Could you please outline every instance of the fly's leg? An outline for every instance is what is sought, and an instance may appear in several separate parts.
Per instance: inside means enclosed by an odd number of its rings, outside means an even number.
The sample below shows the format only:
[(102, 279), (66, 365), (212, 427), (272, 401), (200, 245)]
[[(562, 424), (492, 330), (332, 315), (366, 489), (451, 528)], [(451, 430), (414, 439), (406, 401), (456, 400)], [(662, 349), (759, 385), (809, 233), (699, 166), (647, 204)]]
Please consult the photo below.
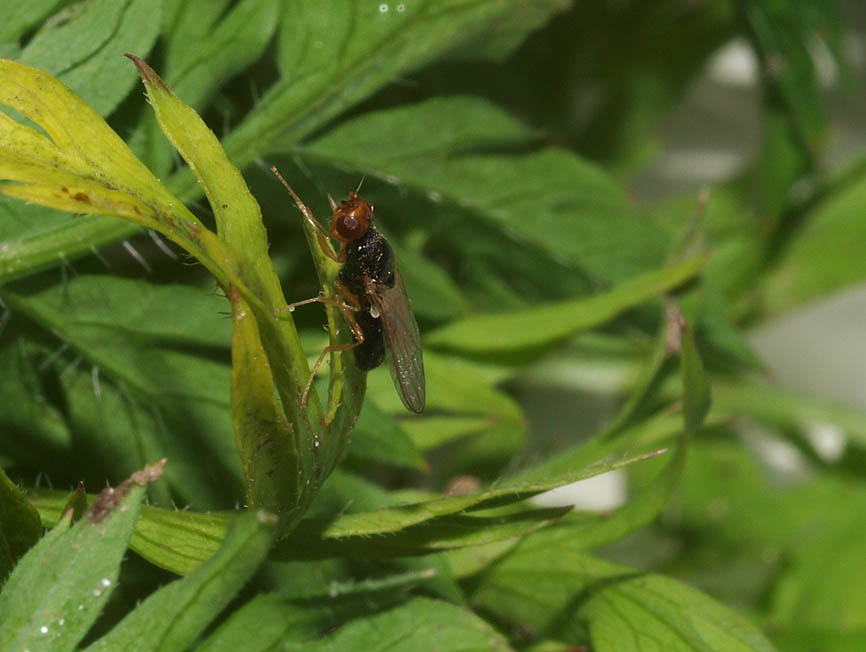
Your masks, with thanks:
[(352, 331), (355, 341), (348, 344), (327, 346), (322, 352), (311, 370), (308, 380), (304, 388), (301, 400), (301, 408), (305, 410), (309, 391), (317, 372), (327, 355), (331, 353), (346, 351), (356, 347), (364, 341), (364, 334), (353, 313), (363, 309), (358, 299), (348, 290), (344, 284), (337, 280), (336, 287), (339, 299), (334, 299), (326, 297), (319, 297), (298, 303), (308, 303), (316, 301), (320, 301), (338, 308)]
[(339, 299), (320, 295), (319, 296), (288, 304), (279, 308), (275, 309), (275, 315), (287, 311), (292, 312), (296, 307), (313, 303), (321, 303), (338, 309), (342, 311), (347, 310), (357, 310), (354, 306), (345, 303)]
[[(291, 187), (281, 175), (275, 166), (272, 166), (271, 170), (277, 177), (287, 190), (306, 220), (314, 229), (316, 233), (316, 237), (320, 247), (326, 256), (337, 262), (342, 263), (344, 257), (339, 254), (335, 253), (329, 239), (330, 235), (329, 231), (316, 220), (313, 214)], [(333, 199), (329, 196), (328, 198), (331, 205), (335, 206)]]

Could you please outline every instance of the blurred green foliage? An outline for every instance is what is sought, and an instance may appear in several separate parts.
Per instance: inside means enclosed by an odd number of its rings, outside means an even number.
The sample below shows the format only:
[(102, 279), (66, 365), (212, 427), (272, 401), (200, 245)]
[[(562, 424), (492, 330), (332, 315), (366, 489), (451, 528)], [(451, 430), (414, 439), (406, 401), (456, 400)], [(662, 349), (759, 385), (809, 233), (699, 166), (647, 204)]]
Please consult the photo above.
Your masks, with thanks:
[[(745, 331), (864, 279), (865, 158), (829, 164), (834, 129), (820, 66), (830, 64), (844, 93), (855, 87), (842, 44), (851, 29), (841, 5), (823, 0), (602, 0), (407, 0), (403, 2), (288, 0), (34, 0), (6, 13), (0, 32), (0, 338), (0, 648), (40, 650), (108, 649), (503, 650), (866, 650), (865, 413), (778, 383), (748, 341)], [(277, 323), (272, 309), (331, 290), (334, 272), (268, 168), (275, 164), (321, 221), (327, 220), (327, 197), (355, 187), (376, 207), (376, 224), (394, 246), (426, 347), (427, 413), (407, 416), (384, 369), (359, 373), (350, 354), (333, 357), (329, 386), (318, 382), (308, 411), (299, 405), (309, 363), (326, 344), (321, 308), (301, 308)], [(713, 186), (637, 202), (629, 191), (660, 155), (660, 129), (720, 51), (735, 41), (754, 59), (762, 136), (740, 168)], [(626, 502), (605, 512), (539, 505), (535, 495), (615, 469), (629, 478)], [(843, 453), (829, 460), (809, 439), (817, 423), (844, 437)], [(799, 471), (785, 474), (768, 462), (768, 442), (798, 451)], [(329, 313), (330, 338), (350, 336), (333, 310)], [(135, 473), (165, 456), (163, 478)], [(124, 487), (115, 500), (96, 495), (107, 482)], [(124, 52), (148, 61), (136, 70)]]

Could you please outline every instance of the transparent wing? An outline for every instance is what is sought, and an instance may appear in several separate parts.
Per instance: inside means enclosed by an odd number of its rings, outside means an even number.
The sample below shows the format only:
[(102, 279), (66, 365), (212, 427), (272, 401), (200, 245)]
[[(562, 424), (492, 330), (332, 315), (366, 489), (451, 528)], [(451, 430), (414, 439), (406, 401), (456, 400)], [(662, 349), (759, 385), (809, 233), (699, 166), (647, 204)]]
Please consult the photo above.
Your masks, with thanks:
[(425, 380), (420, 335), (399, 271), (395, 270), (395, 283), (393, 287), (387, 287), (370, 279), (366, 279), (367, 293), (371, 303), (379, 312), (387, 345), (391, 359), (390, 369), (395, 386), (405, 407), (414, 413), (421, 413), (425, 405)]

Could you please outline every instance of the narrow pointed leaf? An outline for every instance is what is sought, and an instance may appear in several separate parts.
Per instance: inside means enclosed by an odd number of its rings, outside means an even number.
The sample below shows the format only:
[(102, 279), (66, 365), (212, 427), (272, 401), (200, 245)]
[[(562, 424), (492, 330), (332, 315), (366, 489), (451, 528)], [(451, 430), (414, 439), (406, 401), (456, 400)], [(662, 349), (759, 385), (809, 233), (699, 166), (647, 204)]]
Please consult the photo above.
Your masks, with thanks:
[(0, 467), (0, 587), (6, 579), (20, 557), (38, 541), (42, 533), (42, 528), (38, 513), (18, 488)]
[(433, 332), (425, 339), (425, 343), (436, 348), (488, 355), (523, 350), (533, 350), (552, 345), (581, 330), (585, 330), (604, 323), (624, 311), (684, 283), (697, 274), (705, 262), (705, 258), (697, 258), (678, 265), (648, 272), (595, 296), (510, 313), (479, 315), (454, 322)]
[(369, 559), (431, 554), (438, 552), (488, 544), (523, 536), (557, 522), (571, 510), (571, 506), (528, 509), (493, 515), (459, 514), (437, 517), (416, 526), (404, 529), (390, 536), (358, 536), (338, 538), (322, 538), (320, 533), (323, 523), (310, 520), (302, 522), (289, 540), (281, 544), (274, 554), (278, 559), (311, 559), (335, 557)]
[(259, 337), (259, 332), (248, 306), (238, 294), (231, 292), (234, 327), (232, 350), (232, 415), (236, 445), (240, 455), (244, 474), (248, 505), (253, 508), (267, 508), (284, 520), (288, 520), (297, 508), (304, 482), (300, 461), (299, 441), (294, 435), (292, 426), (288, 423), (274, 392), (273, 377)]
[[(648, 486), (639, 488), (627, 503), (609, 514), (579, 515), (572, 519), (564, 519), (559, 525), (562, 536), (572, 540), (575, 546), (585, 550), (591, 549), (619, 540), (653, 521), (661, 512), (680, 482), (686, 463), (690, 440), (694, 437), (704, 420), (709, 408), (709, 386), (691, 332), (679, 312), (670, 305), (659, 342), (665, 347), (670, 346), (672, 338), (676, 343), (680, 354), (680, 371), (683, 379), (682, 422), (671, 459)], [(645, 420), (610, 437), (611, 429), (606, 429), (595, 439), (583, 445), (588, 448), (598, 445), (612, 448), (631, 443), (651, 421)], [(652, 377), (662, 358), (653, 355), (647, 377)], [(567, 452), (556, 463), (561, 464), (569, 457)], [(630, 412), (631, 407), (628, 403), (624, 409)]]
[(135, 524), (146, 484), (159, 479), (165, 460), (138, 472), (116, 488), (105, 489), (93, 502), (85, 518), (70, 527), (71, 513), (60, 520), (57, 526), (36, 545), (18, 564), (0, 594), (0, 650), (73, 650), (102, 611), (117, 582), (120, 566)]
[[(402, 554), (425, 554), (432, 551), (477, 544), (492, 539), (506, 538), (535, 529), (549, 520), (560, 517), (566, 510), (530, 511), (500, 520), (496, 517), (457, 518), (439, 523), (439, 519), (484, 508), (515, 503), (548, 490), (656, 456), (659, 450), (647, 453), (621, 454), (535, 481), (504, 481), (493, 487), (472, 495), (447, 497), (321, 519), (305, 519), (299, 524), (298, 529), (280, 542), (276, 555), (283, 558), (306, 558), (312, 556), (304, 550), (312, 549), (313, 557), (319, 556), (314, 540), (321, 540), (321, 549), (347, 555), (384, 554), (391, 550), (400, 550)], [(215, 551), (225, 531), (228, 516), (219, 514), (199, 514), (146, 507), (130, 545), (132, 549), (158, 565), (178, 573), (189, 572)], [(32, 491), (29, 495), (46, 523), (54, 522), (66, 497), (58, 492)], [(484, 530), (492, 526), (491, 535), (486, 540)], [(429, 530), (419, 526), (429, 523)]]
[(263, 512), (251, 512), (237, 518), (229, 529), (219, 550), (207, 561), (186, 577), (168, 584), (150, 596), (106, 635), (86, 649), (91, 652), (106, 652), (121, 649), (131, 652), (157, 650), (188, 650), (204, 630), (243, 586), (266, 556), (274, 534), (276, 518)]

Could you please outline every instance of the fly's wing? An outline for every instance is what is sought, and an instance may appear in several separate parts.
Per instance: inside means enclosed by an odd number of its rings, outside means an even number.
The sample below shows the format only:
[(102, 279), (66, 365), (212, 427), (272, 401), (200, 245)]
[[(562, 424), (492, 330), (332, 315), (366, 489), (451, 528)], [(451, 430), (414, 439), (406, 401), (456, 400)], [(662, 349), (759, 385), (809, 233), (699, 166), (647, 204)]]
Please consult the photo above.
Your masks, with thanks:
[(405, 407), (415, 413), (421, 413), (425, 405), (425, 379), (419, 330), (410, 306), (408, 299), (399, 271), (395, 270), (395, 283), (393, 287), (388, 287), (366, 278), (367, 293), (371, 304), (379, 313), (387, 346), (391, 355), (390, 369), (395, 386)]

